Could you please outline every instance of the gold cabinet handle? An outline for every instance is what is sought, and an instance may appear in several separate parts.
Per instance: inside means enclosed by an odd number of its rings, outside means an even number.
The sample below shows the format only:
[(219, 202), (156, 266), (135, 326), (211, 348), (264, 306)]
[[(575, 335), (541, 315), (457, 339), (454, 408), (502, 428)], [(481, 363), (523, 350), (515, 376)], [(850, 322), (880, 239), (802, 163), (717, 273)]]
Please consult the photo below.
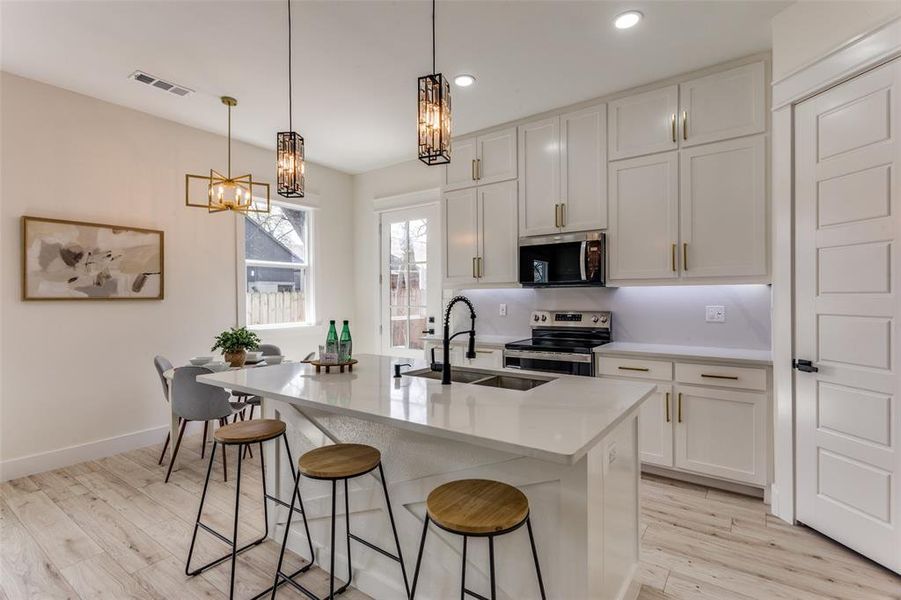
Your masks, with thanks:
[(719, 379), (724, 380), (731, 380), (738, 381), (740, 377), (736, 376), (721, 375), (711, 374), (703, 374), (699, 375), (703, 378)]
[(560, 205), (559, 204), (555, 204), (555, 210), (554, 208), (555, 214), (555, 227), (560, 227), (559, 210)]
[(477, 273), (479, 278), (483, 278), (483, 257), (479, 256), (477, 262)]
[(687, 111), (682, 110), (682, 124), (683, 140), (687, 140)]
[(471, 165), (471, 178), (474, 182), (477, 178), (476, 177), (476, 160), (472, 158)]
[(560, 227), (563, 228), (566, 226), (566, 203), (561, 203), (560, 206)]
[(676, 142), (677, 140), (676, 125), (676, 113), (672, 113), (671, 120), (671, 132), (672, 142)]
[(683, 271), (688, 271), (687, 253), (687, 249), (688, 243), (683, 241), (682, 250), (682, 267)]
[(676, 272), (677, 268), (676, 261), (676, 243), (672, 243), (671, 248), (671, 267), (673, 272)]
[(620, 370), (634, 371), (645, 372), (649, 372), (649, 368), (635, 367), (621, 366), (616, 367)]
[(682, 398), (683, 394), (680, 392), (677, 397), (677, 421), (681, 424), (683, 420), (682, 415)]
[(666, 391), (665, 396), (665, 419), (667, 423), (671, 422), (670, 407), (670, 393)]
[(477, 159), (477, 171), (478, 179), (481, 180), (482, 178), (481, 158)]
[(492, 354), (496, 351), (490, 350), (480, 350), (476, 349), (475, 352), (478, 354)]
[(477, 257), (473, 257), (472, 260), (472, 275), (473, 279), (477, 279)]

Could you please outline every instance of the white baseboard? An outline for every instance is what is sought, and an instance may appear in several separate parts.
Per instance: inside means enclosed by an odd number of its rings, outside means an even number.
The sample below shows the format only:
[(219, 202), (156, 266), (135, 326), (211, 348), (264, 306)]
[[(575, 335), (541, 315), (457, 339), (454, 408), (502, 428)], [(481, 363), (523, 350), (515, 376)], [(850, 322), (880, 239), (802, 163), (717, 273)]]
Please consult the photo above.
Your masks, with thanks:
[(168, 426), (161, 426), (109, 438), (40, 453), (18, 458), (0, 461), (0, 482), (65, 467), (82, 462), (99, 459), (146, 446), (163, 443), (168, 430)]

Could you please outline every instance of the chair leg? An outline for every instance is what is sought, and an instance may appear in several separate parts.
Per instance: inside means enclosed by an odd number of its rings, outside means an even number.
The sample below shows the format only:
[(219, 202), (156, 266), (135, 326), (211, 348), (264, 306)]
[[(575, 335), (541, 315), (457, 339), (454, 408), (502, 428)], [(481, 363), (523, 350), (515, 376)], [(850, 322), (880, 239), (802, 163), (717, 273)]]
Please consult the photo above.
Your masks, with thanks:
[(466, 596), (465, 587), (466, 563), (467, 559), (467, 548), (468, 536), (463, 535), (463, 540), (462, 562), (461, 577), (461, 600), (465, 600), (465, 594)]
[(205, 453), (205, 448), (207, 440), (208, 433), (209, 421), (204, 421), (203, 436), (201, 451), (201, 457), (203, 460)]
[(174, 448), (172, 459), (170, 461), (167, 471), (165, 482), (168, 483), (172, 470), (176, 460), (178, 451), (180, 447), (184, 433), (187, 422), (187, 420), (182, 420), (181, 425), (177, 439)]
[(540, 569), (536, 546), (534, 539), (533, 531), (531, 526), (530, 517), (528, 517), (526, 521), (529, 537), (533, 558), (535, 563), (536, 573), (539, 585), (542, 600), (546, 600), (546, 594)]
[(163, 460), (170, 441), (170, 432), (167, 433), (162, 449), (158, 463), (158, 465), (162, 465)]
[(490, 576), (490, 600), (496, 600), (496, 590), (495, 571), (494, 548), (494, 536), (488, 536), (489, 548)]
[(207, 491), (210, 479), (216, 451), (217, 443), (214, 441), (212, 448), (205, 480), (204, 486), (201, 497), (194, 529), (185, 568), (185, 575), (190, 576), (197, 574), (191, 572), (190, 567), (192, 557), (198, 531), (200, 525), (202, 512)]
[[(226, 457), (227, 453), (227, 447), (223, 444), (222, 452), (223, 474), (223, 481), (227, 482), (227, 461)], [(220, 426), (227, 424), (227, 418), (222, 418), (224, 419), (220, 419)]]
[(402, 572), (406, 592), (409, 598), (410, 593), (410, 589), (404, 561), (391, 505), (390, 498), (388, 493), (386, 480), (383, 469), (382, 464), (379, 462), (379, 475), (382, 486), (393, 534), (395, 540), (396, 548)]
[(427, 513), (424, 520), (423, 527), (414, 574), (413, 580), (409, 596), (410, 600), (414, 598), (419, 575), (428, 528), (430, 519)]
[[(238, 449), (237, 458), (236, 488), (235, 495), (234, 524), (232, 541), (231, 568), (229, 595), (229, 600), (234, 599), (234, 588), (236, 564), (239, 517), (240, 495), (241, 478), (242, 456), (243, 445), (239, 445)], [(223, 446), (224, 451), (227, 446)]]

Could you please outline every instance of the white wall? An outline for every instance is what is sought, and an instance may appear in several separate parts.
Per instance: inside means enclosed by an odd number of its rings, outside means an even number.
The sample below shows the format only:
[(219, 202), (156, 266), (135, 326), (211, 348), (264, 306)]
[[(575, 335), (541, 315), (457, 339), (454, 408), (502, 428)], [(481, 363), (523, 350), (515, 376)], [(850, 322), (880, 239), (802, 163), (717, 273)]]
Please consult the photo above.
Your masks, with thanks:
[[(3, 274), (0, 293), (3, 362), (0, 389), (0, 477), (7, 478), (35, 468), (48, 468), (137, 442), (162, 441), (168, 413), (151, 359), (158, 353), (181, 365), (191, 356), (209, 350), (213, 336), (236, 320), (235, 216), (184, 207), (184, 174), (225, 168), (225, 138), (3, 72), (0, 82), (0, 122), (2, 126), (0, 237)], [(21, 302), (20, 297), (20, 217), (24, 214), (153, 228), (165, 230), (165, 299), (161, 301), (79, 302)], [(353, 316), (353, 281), (350, 228), (353, 219), (351, 176), (308, 163), (308, 188), (322, 199), (315, 231), (348, 232), (344, 235), (320, 236), (319, 257), (321, 318)], [(233, 149), (234, 169), (268, 180), (274, 175), (274, 152), (236, 142)], [(315, 346), (325, 336), (320, 327), (263, 335), (265, 340), (281, 344), (292, 357)], [(119, 441), (91, 444), (111, 437)], [(78, 450), (55, 451), (77, 445)], [(234, 115), (240, 128), (240, 110)]]
[(378, 352), (379, 346), (378, 334), (380, 297), (378, 280), (380, 265), (378, 228), (379, 215), (374, 208), (374, 203), (377, 199), (437, 188), (442, 184), (443, 168), (435, 166), (429, 167), (415, 159), (403, 163), (357, 175), (353, 177), (354, 245), (355, 295), (356, 323), (352, 329), (355, 350), (359, 352)]
[(825, 55), (856, 36), (875, 28), (901, 13), (901, 3), (896, 0), (878, 1), (805, 1), (797, 2), (779, 13), (772, 20), (773, 52), (773, 80), (777, 81)]

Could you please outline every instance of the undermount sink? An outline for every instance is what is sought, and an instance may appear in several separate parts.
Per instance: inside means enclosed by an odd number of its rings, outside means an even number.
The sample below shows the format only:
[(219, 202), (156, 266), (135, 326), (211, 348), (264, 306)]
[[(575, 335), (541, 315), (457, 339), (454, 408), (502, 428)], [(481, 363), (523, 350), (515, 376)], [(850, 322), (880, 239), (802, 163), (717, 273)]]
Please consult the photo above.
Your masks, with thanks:
[[(553, 380), (553, 378), (542, 378), (503, 374), (499, 374), (495, 372), (465, 369), (459, 367), (451, 368), (451, 382), (456, 383), (468, 383), (481, 386), (520, 391), (527, 391)], [(433, 371), (427, 368), (403, 373), (404, 376), (420, 377), (435, 380), (441, 380), (442, 376), (441, 371)]]

